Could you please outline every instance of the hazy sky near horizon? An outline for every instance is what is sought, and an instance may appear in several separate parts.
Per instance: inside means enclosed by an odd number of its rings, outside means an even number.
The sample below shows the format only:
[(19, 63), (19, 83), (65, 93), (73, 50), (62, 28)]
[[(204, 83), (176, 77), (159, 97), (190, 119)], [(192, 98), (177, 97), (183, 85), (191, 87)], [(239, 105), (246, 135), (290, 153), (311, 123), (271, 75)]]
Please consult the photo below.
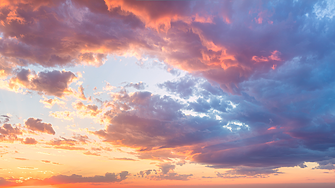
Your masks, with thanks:
[(304, 0), (223, 0), (169, 1), (101, 0), (1, 0), (0, 8), (0, 187), (39, 187), (43, 188), (88, 187), (96, 188), (111, 187), (185, 187), (198, 185), (202, 187), (244, 187), (279, 186), (304, 187), (308, 186), (329, 187), (335, 183), (335, 49), (335, 2), (331, 0), (308, 1)]

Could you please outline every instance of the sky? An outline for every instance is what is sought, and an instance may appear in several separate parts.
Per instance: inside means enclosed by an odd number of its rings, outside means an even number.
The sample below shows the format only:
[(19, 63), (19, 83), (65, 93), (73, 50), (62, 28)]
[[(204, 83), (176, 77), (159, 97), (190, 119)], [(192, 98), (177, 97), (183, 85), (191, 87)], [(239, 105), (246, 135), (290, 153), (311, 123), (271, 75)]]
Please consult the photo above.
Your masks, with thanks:
[(17, 188), (62, 188), (83, 187), (88, 188), (195, 187), (200, 188), (233, 187), (313, 187), (326, 188), (335, 186), (335, 73), (335, 0), (196, 0), (192, 1), (96, 0), (1, 0), (0, 8), (0, 187)]

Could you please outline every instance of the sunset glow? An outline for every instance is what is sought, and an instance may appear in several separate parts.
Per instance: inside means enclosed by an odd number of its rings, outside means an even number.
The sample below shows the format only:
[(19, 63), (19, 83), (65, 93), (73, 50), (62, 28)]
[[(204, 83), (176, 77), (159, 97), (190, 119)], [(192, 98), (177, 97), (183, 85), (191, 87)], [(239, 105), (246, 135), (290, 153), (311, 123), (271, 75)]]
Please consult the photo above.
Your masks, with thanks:
[(326, 188), (335, 187), (335, 49), (335, 1), (329, 0), (179, 0), (1, 0), (0, 7), (0, 187), (17, 188), (146, 188), (167, 187), (182, 188), (186, 187), (205, 188), (228, 187), (236, 188), (283, 187), (311, 187)]

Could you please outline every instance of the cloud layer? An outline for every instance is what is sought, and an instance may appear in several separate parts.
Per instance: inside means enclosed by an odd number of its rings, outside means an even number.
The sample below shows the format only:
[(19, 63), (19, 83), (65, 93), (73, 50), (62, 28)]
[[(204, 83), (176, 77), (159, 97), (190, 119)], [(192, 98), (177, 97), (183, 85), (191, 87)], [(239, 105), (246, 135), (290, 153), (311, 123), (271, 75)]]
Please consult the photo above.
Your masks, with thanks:
[[(146, 85), (141, 82), (127, 84), (120, 91), (111, 93), (112, 99), (102, 102), (101, 108), (94, 104), (85, 104), (81, 101), (74, 102), (72, 107), (78, 112), (65, 111), (52, 113), (54, 117), (71, 120), (73, 115), (93, 118), (106, 125), (104, 129), (89, 131), (106, 142), (118, 146), (134, 148), (139, 159), (167, 160), (171, 158), (187, 159), (214, 168), (234, 168), (226, 174), (217, 174), (218, 177), (239, 177), (278, 174), (280, 167), (303, 166), (303, 162), (319, 162), (318, 169), (334, 169), (335, 146), (334, 81), (334, 38), (334, 16), (331, 1), (173, 1), (128, 1), (98, 0), (93, 2), (84, 0), (60, 1), (45, 0), (37, 1), (18, 0), (13, 2), (5, 1), (0, 6), (0, 77), (4, 78), (0, 83), (0, 88), (8, 88), (15, 91), (23, 88), (43, 94), (61, 98), (74, 92), (69, 86), (77, 77), (71, 71), (42, 71), (37, 74), (27, 66), (55, 68), (83, 65), (101, 66), (109, 55), (132, 55), (140, 58), (155, 58), (164, 62), (167, 66), (189, 72), (186, 76), (159, 84), (160, 88), (165, 90), (172, 95), (160, 95), (144, 90)], [(118, 181), (127, 176), (121, 173), (119, 180), (116, 174), (86, 178), (78, 175), (66, 176), (56, 176), (49, 181), (79, 182), (96, 181)], [(26, 129), (54, 135), (55, 131), (50, 123), (43, 123), (41, 119), (29, 118), (25, 123)], [(15, 140), (21, 131), (4, 121), (0, 131), (2, 140)], [(49, 144), (56, 148), (85, 150), (74, 146), (81, 139), (53, 139)], [(166, 164), (160, 167), (163, 173), (160, 179), (188, 179), (189, 175), (173, 174), (173, 165)], [(87, 100), (82, 84), (79, 89), (78, 100)], [(33, 137), (21, 141), (26, 144), (37, 144)], [(51, 106), (59, 102), (49, 99), (41, 102)], [(130, 87), (144, 91), (128, 92)]]

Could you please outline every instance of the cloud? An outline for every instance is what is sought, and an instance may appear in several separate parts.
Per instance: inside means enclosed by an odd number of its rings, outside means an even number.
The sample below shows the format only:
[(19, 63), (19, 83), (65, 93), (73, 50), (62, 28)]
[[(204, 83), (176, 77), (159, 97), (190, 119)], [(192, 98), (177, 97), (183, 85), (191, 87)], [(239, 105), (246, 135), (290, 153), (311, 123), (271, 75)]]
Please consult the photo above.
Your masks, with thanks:
[(100, 154), (101, 153), (88, 151), (83, 153), (86, 155), (91, 155), (96, 156), (100, 156)]
[(138, 161), (138, 160), (130, 158), (123, 157), (125, 158), (113, 158), (110, 160), (116, 160), (129, 161)]
[[(88, 139), (89, 139), (88, 136), (84, 135), (76, 134), (73, 137), (72, 135), (72, 139), (63, 137), (58, 138), (54, 138), (54, 139), (47, 142), (47, 145), (50, 145), (57, 149), (74, 150), (87, 150), (83, 147), (80, 146), (87, 144), (89, 142)], [(90, 153), (89, 151), (88, 153)]]
[(175, 169), (175, 165), (173, 165), (169, 163), (163, 163), (158, 166), (162, 172), (164, 174), (170, 173), (169, 172), (174, 170)]
[(42, 99), (38, 102), (40, 102), (47, 108), (52, 108), (52, 106), (54, 106), (56, 104), (61, 105), (59, 106), (65, 105), (65, 102), (63, 101), (58, 100), (60, 99), (54, 98), (55, 99), (50, 98), (50, 99), (43, 97), (44, 99), (43, 101)]
[(132, 83), (128, 83), (123, 87), (125, 88), (132, 87), (138, 90), (144, 90), (146, 86), (146, 84), (142, 82), (134, 83), (130, 82)]
[(76, 113), (75, 112), (65, 111), (57, 111), (55, 112), (50, 112), (50, 116), (52, 116), (59, 119), (72, 120), (74, 115), (76, 115)]
[(199, 143), (210, 137), (211, 133), (203, 133), (208, 129), (214, 129), (218, 131), (211, 134), (218, 134), (227, 131), (216, 125), (220, 122), (204, 117), (188, 117), (183, 114), (181, 109), (185, 106), (167, 96), (154, 95), (148, 92), (136, 92), (131, 94), (123, 93), (115, 94), (113, 101), (110, 105), (113, 109), (106, 112), (103, 117), (103, 121), (110, 124), (105, 129), (91, 132), (94, 134), (102, 138), (106, 141), (116, 145), (120, 145), (137, 148), (140, 147), (142, 152), (149, 151), (154, 148), (169, 148), (192, 144)]
[(283, 172), (279, 172), (277, 168), (273, 167), (238, 167), (231, 170), (227, 170), (225, 173), (216, 172), (217, 177), (226, 178), (262, 178), (267, 177), (271, 174), (277, 175), (282, 173)]
[(86, 105), (82, 103), (84, 102), (78, 101), (77, 102), (72, 104), (75, 109), (76, 109), (78, 114), (82, 117), (94, 117), (98, 115), (98, 114), (102, 112), (101, 109), (99, 109), (97, 105)]
[(140, 177), (145, 177), (152, 180), (183, 180), (185, 181), (190, 179), (188, 178), (194, 175), (190, 174), (179, 174), (174, 172), (175, 167), (176, 166), (170, 163), (162, 163), (158, 165), (159, 169), (160, 170), (152, 169), (141, 171), (137, 174), (139, 178)]
[(49, 134), (53, 134), (54, 136), (55, 132), (54, 129), (53, 129), (51, 124), (49, 123), (43, 123), (41, 119), (30, 118), (25, 122), (25, 126), (29, 129), (33, 131), (36, 131)]
[(66, 71), (59, 71), (55, 70), (50, 72), (48, 71), (44, 72), (40, 72), (37, 74), (29, 69), (22, 69), (16, 71), (15, 76), (10, 79), (7, 86), (10, 90), (17, 91), (21, 88), (25, 88), (29, 90), (36, 91), (43, 94), (59, 97), (73, 93), (73, 91), (68, 87), (70, 83), (74, 81), (76, 77), (72, 72)]
[(80, 175), (73, 174), (69, 176), (63, 175), (59, 175), (53, 176), (49, 178), (44, 179), (44, 182), (48, 182), (50, 184), (59, 184), (78, 183), (90, 182), (94, 183), (94, 182), (98, 183), (109, 182), (107, 183), (116, 182), (120, 182), (126, 179), (129, 175), (130, 174), (126, 171), (122, 171), (122, 172), (117, 174), (113, 173), (107, 173), (103, 176), (98, 176), (98, 175), (91, 177), (84, 177)]
[(13, 183), (9, 181), (8, 182), (5, 178), (1, 177), (0, 178), (0, 185), (3, 186), (8, 186), (13, 185)]
[(27, 160), (29, 159), (23, 158), (14, 158), (17, 160)]
[(0, 128), (0, 141), (5, 141), (12, 142), (18, 140), (20, 140), (21, 139), (16, 136), (21, 135), (22, 135), (22, 129), (20, 127), (16, 126), (12, 126), (11, 124), (5, 123)]
[(321, 169), (330, 170), (334, 170), (335, 168), (335, 158), (332, 159), (320, 161), (318, 162), (319, 166), (315, 167), (315, 169)]
[(1, 128), (0, 126), (0, 133), (3, 135), (19, 135), (23, 133), (21, 131), (20, 128), (16, 127), (14, 127), (10, 124), (6, 124), (8, 123), (4, 124), (3, 124)]
[[(252, 176), (262, 173), (277, 173), (276, 168), (297, 166), (305, 162), (317, 162), (329, 160), (335, 157), (334, 147), (335, 123), (333, 103), (335, 72), (333, 46), (335, 21), (331, 12), (333, 8), (329, 1), (282, 1), (275, 3), (271, 2), (229, 1), (210, 2), (204, 1), (149, 1), (141, 2), (119, 1), (81, 1), (71, 0), (64, 7), (64, 1), (50, 2), (24, 1), (7, 2), (1, 9), (0, 28), (2, 35), (0, 42), (0, 52), (2, 60), (0, 66), (1, 75), (8, 77), (13, 74), (9, 81), (9, 85), (14, 90), (22, 87), (48, 95), (61, 97), (71, 92), (69, 85), (76, 77), (72, 72), (62, 71), (47, 71), (36, 74), (25, 67), (32, 65), (40, 65), (44, 67), (61, 67), (82, 64), (99, 66), (104, 63), (108, 54), (119, 55), (132, 55), (140, 58), (154, 58), (164, 62), (167, 66), (187, 71), (189, 75), (176, 80), (163, 83), (158, 86), (183, 99), (158, 95), (145, 91), (128, 93), (124, 90), (111, 94), (113, 99), (106, 103), (103, 110), (93, 104), (75, 103), (74, 107), (84, 116), (99, 119), (106, 127), (100, 130), (91, 132), (111, 144), (135, 148), (139, 157), (163, 160), (170, 157), (188, 156), (194, 162), (208, 165), (215, 168), (233, 168), (230, 172), (234, 176)], [(59, 147), (71, 148), (71, 142), (61, 139)], [(332, 168), (332, 163), (320, 164), (320, 168)], [(167, 147), (178, 154), (173, 155), (165, 151)], [(84, 90), (80, 86), (79, 92), (84, 99)], [(170, 179), (179, 177), (170, 173)], [(10, 130), (2, 127), (3, 132)], [(296, 11), (297, 7), (304, 11)]]
[(37, 144), (38, 142), (33, 138), (25, 138), (24, 142), (23, 140), (22, 143), (27, 144)]
[(162, 84), (158, 84), (159, 87), (162, 88), (166, 89), (167, 91), (178, 95), (182, 98), (186, 98), (186, 99), (193, 95), (194, 90), (194, 86), (195, 86), (197, 81), (196, 79), (191, 77), (192, 76), (186, 76), (188, 77), (183, 77), (181, 78), (177, 81), (167, 81)]
[[(29, 178), (27, 179), (15, 179), (13, 178), (9, 181), (5, 179), (0, 177), (0, 185), (7, 186), (24, 186), (37, 185), (35, 186), (44, 185), (49, 185), (66, 184), (87, 183), (114, 183), (123, 181), (127, 179), (130, 174), (126, 171), (123, 171), (119, 173), (107, 173), (103, 176), (100, 175), (90, 176), (85, 177), (85, 176), (74, 174), (67, 176), (69, 175), (59, 175), (51, 176), (50, 178), (46, 178), (42, 180), (40, 179)], [(35, 170), (38, 168), (30, 167), (20, 167), (18, 168), (23, 169)], [(50, 164), (50, 161), (41, 161), (48, 164)], [(12, 182), (10, 182), (14, 180), (19, 180), (21, 181)]]
[[(314, 2), (282, 2), (274, 4), (266, 1), (261, 7), (257, 2), (244, 1), (240, 2), (209, 2), (198, 1), (194, 2), (154, 1), (131, 3), (127, 1), (105, 1), (100, 0), (93, 3), (83, 1), (73, 0), (64, 5), (65, 1), (36, 3), (19, 1), (5, 4), (2, 8), (3, 15), (0, 26), (3, 36), (0, 41), (0, 54), (5, 58), (14, 59), (15, 65), (26, 66), (30, 64), (37, 64), (46, 67), (62, 67), (68, 65), (85, 64), (98, 66), (104, 63), (108, 54), (121, 55), (129, 54), (139, 57), (153, 57), (165, 62), (169, 65), (193, 73), (197, 73), (212, 81), (219, 83), (224, 90), (233, 93), (239, 93), (238, 84), (248, 79), (254, 74), (270, 72), (274, 66), (274, 61), (278, 68), (286, 61), (295, 57), (313, 55), (321, 57), (330, 53), (331, 46), (326, 42), (333, 37), (331, 31), (323, 29), (325, 25), (332, 27), (331, 20), (320, 20), (323, 14), (318, 8), (320, 3)], [(294, 11), (297, 6), (304, 7), (304, 12)], [(267, 59), (268, 63), (254, 63), (253, 59), (259, 61)], [(49, 15), (42, 15), (42, 12), (53, 12)], [(325, 31), (325, 35), (317, 35), (321, 31)], [(275, 10), (286, 10), (281, 13)], [(323, 24), (313, 24), (318, 22)]]
[[(288, 61), (273, 72), (242, 82), (240, 86), (241, 95), (230, 95), (221, 91), (216, 85), (203, 81), (196, 81), (191, 96), (196, 99), (182, 101), (165, 96), (156, 95), (146, 92), (137, 92), (129, 94), (123, 91), (114, 94), (114, 99), (108, 103), (111, 109), (106, 112), (103, 117), (104, 122), (111, 123), (104, 129), (91, 132), (102, 138), (107, 142), (118, 145), (136, 148), (138, 158), (165, 160), (172, 158), (184, 158), (191, 153), (193, 162), (204, 164), (214, 168), (232, 168), (230, 177), (239, 176), (267, 176), (266, 173), (273, 174), (279, 174), (278, 168), (296, 166), (306, 162), (316, 162), (335, 157), (333, 136), (335, 132), (331, 126), (335, 120), (332, 114), (333, 107), (328, 105), (334, 92), (328, 86), (333, 82), (323, 82), (325, 75), (328, 81), (334, 79), (328, 68), (333, 68), (327, 58), (317, 69), (323, 72), (321, 73), (315, 70), (315, 62), (311, 59)], [(188, 78), (177, 80), (176, 84), (186, 82)], [(247, 175), (247, 171), (261, 174)], [(302, 75), (310, 75), (305, 79), (301, 79)], [(185, 115), (190, 109), (192, 114)], [(171, 151), (164, 151), (165, 147)], [(196, 79), (189, 76), (191, 80)]]
[(6, 115), (2, 115), (0, 116), (1, 120), (0, 123), (5, 123), (9, 122), (10, 118), (10, 116)]
[(59, 163), (53, 162), (46, 160), (41, 160), (41, 162), (47, 164), (60, 165)]

